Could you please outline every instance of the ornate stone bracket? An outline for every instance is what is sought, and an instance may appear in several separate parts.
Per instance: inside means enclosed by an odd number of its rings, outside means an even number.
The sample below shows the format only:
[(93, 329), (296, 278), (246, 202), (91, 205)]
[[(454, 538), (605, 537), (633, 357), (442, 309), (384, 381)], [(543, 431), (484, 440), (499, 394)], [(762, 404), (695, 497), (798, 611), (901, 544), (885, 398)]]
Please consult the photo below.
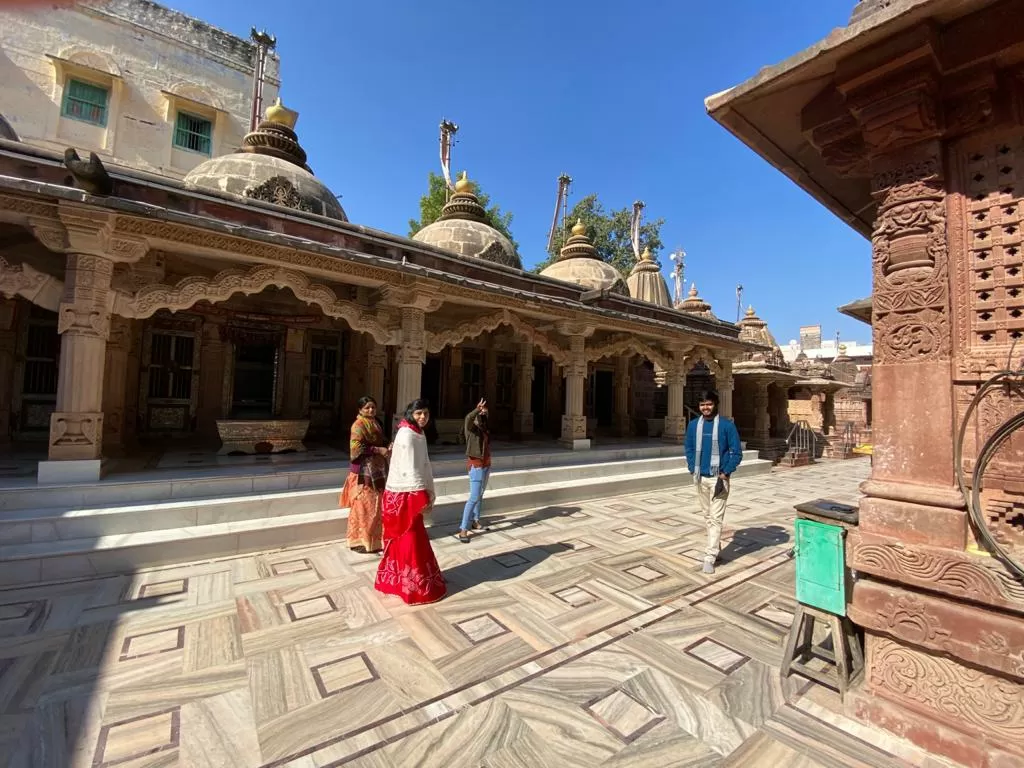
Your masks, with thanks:
[(34, 268), (27, 264), (11, 265), (0, 256), (0, 295), (10, 298), (21, 296), (36, 305), (55, 312), (58, 310), (64, 288), (63, 282)]
[(433, 333), (426, 332), (426, 350), (430, 353), (438, 353), (446, 347), (455, 345), (463, 341), (504, 326), (511, 327), (518, 337), (536, 346), (543, 352), (552, 357), (556, 364), (561, 364), (567, 355), (566, 350), (535, 328), (509, 310), (505, 309), (462, 323), (454, 328)]
[(704, 347), (696, 347), (685, 353), (684, 374), (692, 370), (698, 362), (703, 362), (708, 368), (711, 373), (717, 376), (722, 374), (722, 368), (711, 351)]
[(189, 308), (199, 301), (222, 302), (236, 294), (252, 295), (271, 286), (290, 289), (301, 301), (319, 306), (326, 316), (342, 318), (355, 330), (368, 333), (380, 344), (389, 343), (391, 333), (387, 325), (381, 318), (381, 313), (374, 313), (363, 306), (352, 302), (340, 300), (332, 289), (325, 285), (314, 283), (301, 273), (279, 267), (259, 266), (244, 272), (237, 270), (225, 270), (211, 278), (187, 277), (174, 286), (156, 285), (141, 289), (129, 304), (121, 309), (120, 313), (132, 318), (147, 318), (161, 309), (179, 311)]

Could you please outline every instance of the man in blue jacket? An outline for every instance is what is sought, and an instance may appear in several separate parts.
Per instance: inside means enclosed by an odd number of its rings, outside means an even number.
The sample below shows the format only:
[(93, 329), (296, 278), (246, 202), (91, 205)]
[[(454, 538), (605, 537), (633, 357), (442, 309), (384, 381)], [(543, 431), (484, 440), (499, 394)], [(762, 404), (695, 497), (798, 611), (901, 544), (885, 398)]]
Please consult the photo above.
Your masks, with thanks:
[[(699, 405), (701, 417), (690, 421), (687, 428), (685, 447), (687, 461), (704, 517), (708, 536), (703, 567), (704, 574), (713, 574), (715, 564), (719, 554), (721, 533), (729, 490), (730, 476), (738, 467), (742, 459), (742, 448), (737, 429), (732, 421), (718, 414), (719, 397), (715, 391), (706, 391), (701, 394)], [(723, 492), (714, 493), (719, 480), (723, 482)]]

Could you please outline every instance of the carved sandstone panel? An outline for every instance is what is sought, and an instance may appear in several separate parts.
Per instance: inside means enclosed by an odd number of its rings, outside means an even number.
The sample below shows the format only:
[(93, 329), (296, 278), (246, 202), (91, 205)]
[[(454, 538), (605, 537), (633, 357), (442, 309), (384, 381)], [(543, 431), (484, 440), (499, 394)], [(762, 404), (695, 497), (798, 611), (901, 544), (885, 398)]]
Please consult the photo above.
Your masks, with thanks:
[(1024, 615), (1024, 585), (994, 558), (970, 555), (964, 552), (910, 544), (894, 538), (867, 535), (861, 532), (851, 532), (847, 544), (847, 555), (851, 568), (892, 581), (904, 583), (932, 591), (952, 595), (972, 602), (1006, 608)]
[(1017, 617), (862, 578), (855, 583), (849, 616), (859, 625), (908, 643), (955, 656), (971, 664), (985, 667), (1024, 680), (1024, 622)]
[(928, 146), (921, 156), (876, 174), (873, 180), (873, 194), (880, 206), (872, 238), (874, 273), (874, 333), (877, 364), (948, 360), (950, 352), (947, 310), (948, 306), (945, 196), (941, 161), (937, 144)]
[(985, 732), (1008, 748), (1024, 752), (1024, 684), (963, 666), (952, 660), (909, 648), (887, 638), (871, 637), (868, 644), (867, 681), (872, 691), (911, 709), (935, 718), (961, 730)]

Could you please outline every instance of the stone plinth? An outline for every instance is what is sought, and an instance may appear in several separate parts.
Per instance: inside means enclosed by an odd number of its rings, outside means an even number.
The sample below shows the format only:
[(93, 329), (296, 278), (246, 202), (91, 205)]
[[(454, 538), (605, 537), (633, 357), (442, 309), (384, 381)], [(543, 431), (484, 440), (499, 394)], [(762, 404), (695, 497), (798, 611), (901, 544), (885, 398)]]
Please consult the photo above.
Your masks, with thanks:
[(222, 455), (239, 452), (249, 454), (279, 453), (285, 451), (305, 452), (307, 449), (303, 442), (309, 427), (309, 419), (300, 420), (220, 420), (216, 422), (218, 433), (223, 444), (218, 453)]

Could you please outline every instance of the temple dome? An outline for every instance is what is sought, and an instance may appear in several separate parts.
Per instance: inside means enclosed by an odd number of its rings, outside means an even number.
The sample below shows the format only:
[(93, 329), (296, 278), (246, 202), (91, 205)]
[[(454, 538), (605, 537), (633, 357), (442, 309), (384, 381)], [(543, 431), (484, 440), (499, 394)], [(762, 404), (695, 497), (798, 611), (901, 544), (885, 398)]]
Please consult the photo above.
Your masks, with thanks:
[(753, 354), (751, 359), (761, 362), (765, 362), (781, 367), (785, 366), (784, 358), (781, 349), (769, 329), (767, 322), (757, 316), (752, 306), (748, 306), (743, 319), (738, 323), (740, 330), (739, 339), (769, 348), (769, 352), (765, 353), (759, 352)]
[(522, 270), (522, 263), (511, 241), (489, 223), (487, 214), (476, 195), (474, 186), (464, 173), (457, 182), (454, 194), (444, 207), (439, 218), (413, 235), (413, 240), (453, 252), (458, 256), (481, 259)]
[(649, 248), (645, 248), (640, 259), (634, 267), (626, 282), (630, 295), (636, 299), (671, 308), (671, 300), (665, 280), (661, 272), (660, 264), (655, 260)]
[(573, 227), (571, 236), (561, 250), (558, 259), (541, 272), (542, 276), (576, 284), (588, 290), (606, 290), (628, 296), (629, 291), (620, 273), (612, 266), (601, 260), (586, 233), (586, 226), (579, 220)]
[(300, 145), (293, 129), (299, 115), (285, 107), (278, 101), (266, 110), (266, 119), (244, 138), (242, 146), (236, 152), (207, 160), (192, 169), (184, 178), (185, 188), (232, 195), (244, 199), (255, 199), (344, 221), (349, 221), (336, 197), (325, 184), (315, 177), (306, 163), (306, 154)]
[(714, 316), (711, 310), (711, 305), (699, 296), (695, 283), (692, 283), (687, 299), (679, 303), (676, 308), (680, 311), (713, 318)]

